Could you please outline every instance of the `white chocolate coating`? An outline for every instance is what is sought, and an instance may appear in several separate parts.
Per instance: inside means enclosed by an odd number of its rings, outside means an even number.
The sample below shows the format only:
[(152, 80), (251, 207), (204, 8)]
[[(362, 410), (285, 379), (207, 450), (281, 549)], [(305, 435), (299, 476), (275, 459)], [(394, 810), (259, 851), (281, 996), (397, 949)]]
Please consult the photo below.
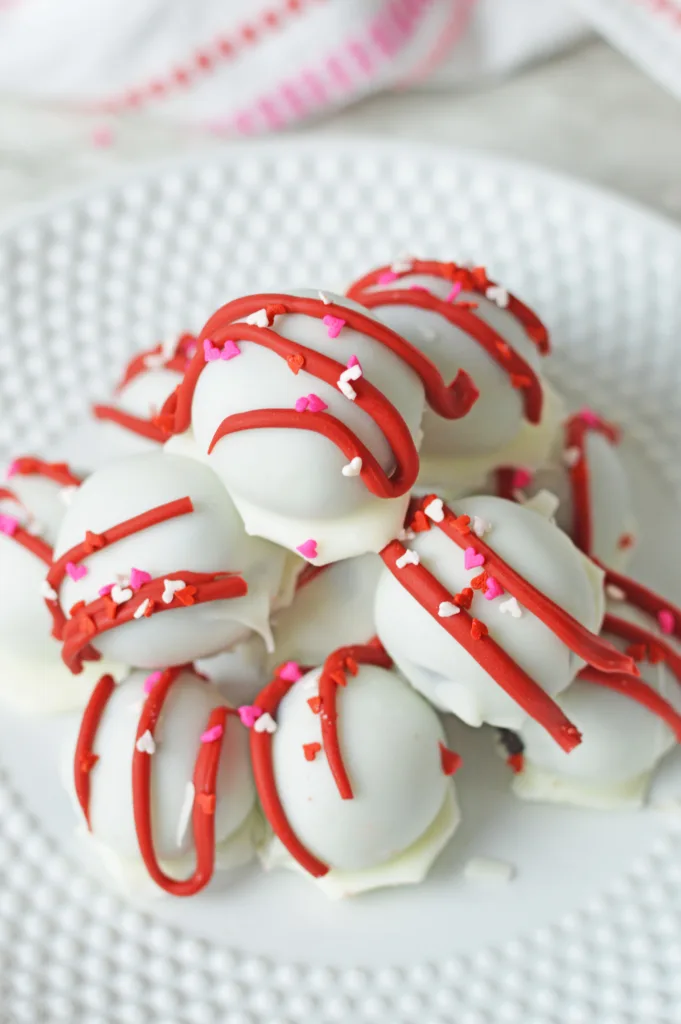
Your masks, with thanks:
[[(211, 711), (226, 702), (218, 689), (195, 676), (191, 671), (184, 671), (172, 685), (155, 730), (155, 750), (152, 757), (152, 832), (157, 859), (171, 876), (182, 877), (186, 859), (195, 855), (190, 817), (187, 813), (187, 790), (192, 782), (195, 763)], [(92, 835), (99, 844), (124, 861), (141, 862), (134, 820), (130, 768), (134, 752), (139, 715), (146, 696), (144, 690), (145, 672), (135, 672), (115, 688), (106, 706), (93, 743), (93, 752), (100, 758), (90, 772), (90, 818)], [(248, 748), (248, 733), (236, 716), (228, 716), (216, 782), (215, 843), (222, 846), (239, 832), (253, 810), (255, 798)], [(74, 745), (69, 748), (69, 763), (72, 767)]]
[(405, 870), (404, 877), (391, 877), (387, 884), (376, 869), (385, 868), (411, 848), (437, 825), (420, 851), (437, 849), (418, 873), (422, 877), (443, 844), (442, 825), (450, 836), (459, 818), (449, 802), (454, 782), (443, 774), (439, 743), (446, 740), (437, 715), (395, 671), (361, 664), (357, 676), (348, 677), (348, 686), (337, 691), (339, 742), (354, 795), (352, 800), (341, 800), (323, 751), (311, 762), (303, 755), (302, 744), (321, 741), (321, 717), (314, 715), (306, 701), (318, 692), (319, 668), (297, 682), (282, 701), (276, 715), (278, 727), (272, 738), (273, 767), (279, 799), (295, 834), (308, 849), (331, 867), (326, 885), (336, 873), (349, 874), (341, 887), (345, 892), (413, 880), (413, 864)]
[[(375, 617), (378, 636), (399, 668), (414, 686), (438, 708), (453, 713), (474, 727), (486, 723), (517, 730), (527, 715), (475, 661), (405, 589), (386, 567), (383, 571), (376, 594)], [(565, 535), (541, 515), (508, 501), (488, 495), (456, 501), (455, 513), (479, 517), (492, 525), (484, 540), (508, 564), (587, 628), (597, 633), (603, 618), (602, 573), (584, 558)], [(552, 697), (568, 686), (581, 662), (557, 636), (526, 608), (518, 619), (499, 610), (508, 594), (490, 601), (476, 591), (470, 613), (488, 626), (490, 636)], [(463, 551), (438, 528), (418, 534), (407, 546), (417, 552), (422, 563), (453, 595), (470, 585), (470, 579), (485, 567), (466, 570)]]
[(338, 562), (328, 567), (298, 590), (291, 605), (274, 616), (273, 625), (275, 648), (271, 661), (271, 668), (284, 661), (292, 660), (304, 665), (319, 665), (337, 648), (352, 644), (368, 642), (375, 633), (373, 614), (374, 597), (382, 566), (379, 555), (367, 554), (359, 557)]
[(169, 609), (122, 625), (95, 638), (93, 645), (105, 655), (137, 667), (160, 668), (213, 655), (248, 637), (253, 630), (270, 643), (269, 612), (284, 580), (288, 581), (289, 555), (268, 542), (247, 536), (233, 504), (217, 477), (203, 463), (160, 451), (112, 463), (93, 474), (80, 489), (66, 513), (55, 550), (56, 558), (83, 540), (87, 529), (97, 533), (163, 503), (187, 496), (194, 502), (194, 512), (139, 532), (83, 559), (88, 574), (77, 582), (66, 576), (60, 590), (60, 601), (66, 611), (78, 600), (93, 601), (99, 589), (130, 573), (132, 566), (150, 573), (154, 579), (182, 571), (207, 573), (240, 572), (250, 588), (245, 597)]
[[(655, 767), (676, 743), (675, 735), (661, 718), (631, 698), (604, 687), (577, 679), (556, 699), (566, 714), (582, 733), (582, 743), (568, 755), (564, 754), (533, 721), (527, 719), (519, 733), (525, 745), (525, 768), (514, 780), (514, 791), (525, 799), (567, 803), (602, 808), (642, 804)], [(650, 685), (677, 710), (681, 713), (681, 685), (663, 663), (651, 664), (646, 661), (639, 664), (642, 679)], [(633, 607), (621, 602), (608, 602), (608, 611), (662, 637), (654, 621)], [(620, 638), (605, 634), (620, 650), (628, 646)], [(663, 638), (681, 651), (681, 645), (668, 637)]]
[(208, 658), (200, 659), (195, 663), (197, 670), (206, 675), (226, 696), (229, 701), (236, 707), (254, 702), (257, 695), (270, 678), (268, 667), (269, 656), (263, 638), (255, 634), (235, 645), (231, 649)]
[[(182, 379), (182, 374), (160, 366), (139, 374), (109, 400), (107, 404), (140, 418), (149, 419), (156, 415)], [(93, 439), (88, 442), (88, 453), (92, 453), (90, 460), (96, 468), (112, 460), (156, 451), (160, 448), (158, 442), (132, 431), (113, 421), (93, 419), (87, 429), (93, 433)]]
[[(618, 542), (624, 534), (635, 535), (636, 527), (630, 484), (616, 446), (600, 433), (589, 431), (584, 438), (584, 450), (589, 470), (589, 489), (591, 524), (591, 553), (600, 562), (621, 572), (630, 559), (633, 549), (619, 546)], [(544, 488), (556, 494), (560, 502), (556, 515), (557, 525), (572, 537), (573, 530), (574, 502), (569, 472), (565, 462), (565, 458), (576, 457), (577, 452), (565, 454), (566, 447), (562, 433), (548, 463), (535, 473), (531, 484), (524, 488), (524, 493), (529, 496)]]
[[(3, 700), (28, 714), (47, 714), (68, 710), (84, 703), (93, 685), (104, 671), (120, 676), (124, 670), (119, 666), (98, 664), (86, 668), (79, 677), (74, 677), (62, 662), (59, 643), (51, 636), (52, 620), (41, 591), (48, 569), (42, 561), (12, 538), (0, 532), (0, 693)], [(26, 528), (34, 530), (49, 544), (53, 544), (67, 505), (60, 495), (62, 486), (41, 476), (15, 474), (6, 485), (21, 501), (23, 505), (7, 500), (0, 501), (0, 513), (14, 517)]]
[[(460, 420), (448, 421), (427, 407), (424, 414), (419, 486), (455, 496), (480, 486), (489, 470), (497, 466), (510, 464), (534, 467), (544, 463), (562, 416), (562, 404), (540, 375), (541, 356), (520, 322), (510, 313), (483, 295), (462, 291), (456, 300), (478, 303), (474, 314), (494, 329), (538, 374), (544, 391), (544, 406), (541, 423), (531, 425), (524, 418), (522, 393), (512, 387), (508, 375), (472, 337), (438, 313), (415, 306), (389, 305), (374, 307), (371, 312), (403, 336), (434, 362), (447, 382), (453, 380), (460, 368), (472, 377), (480, 395), (469, 413)], [(451, 289), (451, 283), (433, 275), (413, 273), (387, 284), (372, 286), (369, 291), (403, 289), (416, 284), (444, 300)]]
[[(315, 432), (270, 428), (244, 431), (222, 438), (208, 460), (228, 488), (250, 534), (260, 535), (292, 550), (309, 539), (317, 540), (318, 556), (309, 561), (321, 564), (379, 549), (396, 533), (408, 500), (374, 498), (359, 476), (344, 476), (342, 471), (348, 460), (328, 439)], [(294, 376), (285, 360), (257, 344), (238, 341), (241, 355), (228, 361), (217, 360), (206, 365), (197, 383), (192, 410), (192, 431), (200, 451), (206, 452), (218, 427), (228, 415), (267, 408), (294, 409), (297, 398), (315, 393), (328, 405), (329, 413), (343, 421), (369, 448), (389, 475), (394, 470), (394, 459), (386, 438), (371, 417), (337, 389), (301, 370)], [(328, 337), (327, 327), (317, 318), (296, 314), (277, 316), (272, 329), (345, 365), (353, 354), (359, 359), (364, 376), (388, 398), (403, 417), (413, 437), (418, 433), (424, 405), (423, 385), (414, 373), (393, 353), (367, 336), (346, 326), (335, 339)], [(333, 302), (366, 313), (353, 302), (328, 293)], [(300, 292), (296, 295), (317, 298), (317, 292)]]

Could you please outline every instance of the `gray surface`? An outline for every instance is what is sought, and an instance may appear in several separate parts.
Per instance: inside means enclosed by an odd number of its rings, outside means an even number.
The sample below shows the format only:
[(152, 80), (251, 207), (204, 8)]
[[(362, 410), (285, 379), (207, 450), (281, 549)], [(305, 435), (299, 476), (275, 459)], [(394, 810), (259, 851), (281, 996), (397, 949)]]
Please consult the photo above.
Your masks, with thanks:
[[(514, 78), (468, 94), (445, 92), (386, 95), (371, 99), (307, 129), (326, 135), (339, 132), (399, 137), (477, 147), (537, 162), (614, 188), (681, 219), (681, 105), (622, 56), (600, 42), (589, 42), (547, 63), (525, 70)], [(113, 145), (97, 149), (92, 142), (92, 132), (104, 122), (86, 115), (42, 110), (0, 97), (0, 212), (86, 179), (109, 174), (124, 165), (220, 143), (185, 127), (164, 125), (148, 117), (105, 121), (113, 133)]]

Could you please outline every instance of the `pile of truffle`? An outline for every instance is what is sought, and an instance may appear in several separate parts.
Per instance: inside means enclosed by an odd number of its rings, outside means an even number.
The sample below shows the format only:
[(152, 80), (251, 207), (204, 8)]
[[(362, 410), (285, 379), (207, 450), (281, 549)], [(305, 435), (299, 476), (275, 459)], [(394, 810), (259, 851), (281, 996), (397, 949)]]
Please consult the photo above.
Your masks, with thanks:
[(656, 766), (681, 737), (681, 611), (622, 573), (636, 540), (629, 487), (617, 450), (621, 432), (589, 408), (570, 416), (542, 373), (550, 349), (547, 330), (533, 312), (480, 268), (406, 258), (358, 279), (343, 297), (323, 292), (255, 294), (226, 303), (199, 332), (134, 356), (109, 405), (95, 405), (89, 431), (96, 435), (101, 461), (83, 481), (66, 466), (23, 456), (12, 461), (0, 491), (0, 677), (3, 697), (30, 713), (80, 712), (65, 778), (84, 836), (126, 887), (150, 886), (181, 897), (199, 892), (216, 875), (256, 857), (267, 868), (295, 868), (334, 896), (422, 880), (460, 821), (453, 776), (467, 767), (447, 744), (440, 713), (453, 714), (469, 726), (493, 725), (507, 756), (510, 783), (519, 797), (605, 808), (643, 803)]

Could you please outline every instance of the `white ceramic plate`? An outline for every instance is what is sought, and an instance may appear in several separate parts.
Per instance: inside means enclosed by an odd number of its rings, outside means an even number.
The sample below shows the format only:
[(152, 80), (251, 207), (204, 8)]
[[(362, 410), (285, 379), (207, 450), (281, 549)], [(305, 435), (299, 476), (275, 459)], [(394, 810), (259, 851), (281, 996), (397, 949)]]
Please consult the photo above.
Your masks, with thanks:
[[(424, 886), (374, 894), (343, 905), (328, 903), (303, 877), (246, 872), (224, 890), (132, 910), (81, 865), (72, 833), (74, 817), (55, 776), (56, 751), (65, 722), (32, 723), (3, 712), (0, 722), (0, 1024), (327, 1024), (674, 1024), (681, 1019), (681, 813), (668, 810), (673, 800), (681, 807), (681, 756), (670, 757), (656, 783), (652, 807), (641, 813), (599, 814), (521, 804), (508, 795), (504, 765), (492, 754), (489, 734), (459, 729), (454, 740), (467, 761), (458, 777), (465, 824)], [(637, 569), (642, 577), (680, 598), (677, 500), (681, 494), (681, 359), (681, 234), (662, 220), (611, 196), (533, 169), (483, 156), (416, 146), (309, 140), (242, 146), (187, 163), (160, 166), (133, 178), (37, 209), (0, 233), (0, 455), (54, 445), (95, 395), (105, 394), (131, 350), (169, 332), (200, 325), (219, 303), (241, 291), (305, 285), (341, 288), (355, 273), (406, 251), (487, 262), (494, 275), (534, 303), (554, 330), (553, 378), (574, 399), (589, 403), (622, 422), (630, 434), (625, 454), (635, 476), (643, 536)], [(515, 881), (491, 887), (462, 880), (461, 867), (473, 856), (495, 857), (515, 866)]]

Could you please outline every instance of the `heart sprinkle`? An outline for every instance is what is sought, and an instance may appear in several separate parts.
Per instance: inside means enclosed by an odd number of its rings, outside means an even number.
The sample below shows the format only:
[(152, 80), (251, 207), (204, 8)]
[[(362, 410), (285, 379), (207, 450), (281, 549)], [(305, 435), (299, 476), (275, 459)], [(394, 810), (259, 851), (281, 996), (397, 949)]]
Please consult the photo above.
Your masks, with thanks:
[(297, 662), (293, 661), (288, 661), (280, 666), (277, 675), (282, 679), (289, 682), (296, 682), (301, 679), (304, 673)]
[(445, 298), (445, 302), (454, 302), (462, 290), (462, 284), (459, 282), (455, 282), (452, 287), (450, 291)]
[(58, 600), (58, 595), (56, 591), (49, 583), (47, 579), (46, 579), (41, 582), (40, 592), (43, 598), (47, 600), (54, 601)]
[(237, 709), (240, 720), (245, 727), (252, 728), (257, 720), (263, 715), (263, 709), (256, 705), (243, 705)]
[(474, 640), (480, 640), (488, 635), (488, 628), (484, 623), (474, 617), (471, 622), (471, 635)]
[(471, 588), (467, 587), (455, 595), (453, 599), (457, 606), (466, 610), (470, 609), (474, 594)]
[(213, 342), (209, 339), (204, 339), (203, 345), (204, 357), (206, 362), (212, 362), (220, 360), (221, 356), (221, 351), (219, 347), (213, 344)]
[(622, 601), (626, 600), (626, 594), (624, 590), (614, 584), (608, 583), (605, 587), (605, 592), (608, 597), (615, 601)]
[(201, 743), (210, 743), (216, 741), (222, 737), (224, 730), (223, 725), (217, 723), (216, 725), (208, 729), (202, 733), (200, 739)]
[(147, 616), (147, 611), (151, 604), (150, 600), (148, 598), (143, 601), (140, 604), (135, 610), (133, 614), (133, 619), (140, 619)]
[(597, 413), (593, 410), (587, 407), (585, 407), (579, 411), (578, 416), (584, 423), (593, 428), (599, 427), (601, 420)]
[(303, 744), (303, 750), (306, 761), (314, 761), (318, 753), (321, 752), (321, 744), (318, 742), (310, 742), (312, 743)]
[(415, 534), (430, 531), (431, 526), (423, 510), (417, 509), (410, 525), (411, 531)]
[(242, 354), (238, 346), (237, 343), (230, 339), (228, 339), (223, 346), (221, 354), (221, 359), (224, 361), (228, 361)]
[(345, 397), (352, 401), (356, 399), (357, 395), (356, 391), (349, 382), (350, 381), (341, 378), (337, 382), (337, 387)]
[(491, 523), (477, 516), (473, 516), (471, 522), (471, 528), (473, 533), (479, 538), (483, 538), (491, 529)]
[(134, 591), (139, 590), (143, 584), (151, 582), (152, 578), (151, 574), (145, 571), (133, 567), (130, 572), (129, 583)]
[(12, 537), (15, 533), (20, 524), (19, 520), (9, 515), (0, 514), (0, 533)]
[(439, 604), (438, 611), (438, 616), (445, 618), (460, 614), (460, 608), (452, 602), (444, 601)]
[(512, 596), (498, 605), (499, 611), (503, 614), (509, 614), (514, 618), (520, 618), (522, 615), (522, 610), (516, 598)]
[(425, 506), (424, 511), (427, 516), (435, 522), (440, 524), (444, 519), (444, 512), (442, 499), (435, 497)]
[(452, 776), (460, 767), (462, 763), (462, 759), (459, 754), (446, 748), (440, 741), (439, 746), (440, 750), (442, 771), (445, 776)]
[(320, 291), (318, 291), (318, 296), (320, 300), (321, 300), (323, 304), (327, 305), (331, 304), (331, 299), (328, 298), (324, 292)]
[(309, 560), (314, 559), (318, 556), (318, 549), (317, 540), (310, 538), (302, 543), (302, 544), (296, 547), (296, 550), (305, 558)]
[(261, 308), (245, 318), (245, 323), (263, 328), (269, 327), (269, 320), (266, 308)]
[(151, 755), (155, 753), (156, 749), (156, 745), (153, 737), (150, 731), (146, 730), (139, 738), (136, 743), (136, 747), (137, 751)]
[(327, 333), (329, 338), (336, 339), (347, 322), (343, 319), (330, 314), (326, 314), (322, 319), (323, 324), (327, 327)]
[(513, 473), (511, 483), (513, 489), (521, 489), (528, 486), (532, 483), (533, 475), (527, 468), (518, 468)]
[(292, 353), (287, 358), (287, 363), (292, 372), (297, 375), (304, 366), (305, 364), (305, 358), (299, 353)]
[(356, 455), (349, 463), (342, 467), (341, 473), (346, 477), (355, 477), (360, 475), (363, 463), (362, 458)]
[(395, 563), (397, 568), (401, 569), (410, 564), (413, 565), (418, 565), (420, 561), (418, 553), (412, 550), (407, 549), (404, 554), (397, 558)]
[(315, 394), (310, 394), (296, 400), (295, 407), (298, 412), (308, 411), (313, 412), (320, 412), (328, 409), (328, 405), (318, 396)]
[(668, 635), (673, 634), (676, 625), (673, 613), (667, 609), (663, 609), (658, 612), (657, 619), (662, 632)]
[(581, 459), (581, 449), (575, 445), (564, 450), (561, 457), (564, 465), (568, 468), (574, 468)]
[(267, 711), (260, 716), (256, 720), (253, 727), (255, 732), (260, 733), (267, 733), (271, 734), (275, 732), (277, 728), (276, 722)]
[(157, 683), (161, 680), (163, 673), (161, 670), (156, 670), (148, 675), (144, 680), (143, 689), (145, 694), (149, 694)]
[(378, 284), (388, 284), (393, 282), (398, 279), (398, 274), (391, 270), (390, 271), (386, 271), (380, 274), (377, 281)]
[(86, 566), (68, 561), (66, 565), (65, 570), (67, 574), (75, 583), (87, 575), (88, 571)]
[(163, 579), (164, 587), (162, 598), (163, 604), (171, 604), (174, 598), (175, 594), (186, 587), (186, 583), (181, 580), (175, 580)]
[(464, 552), (464, 565), (466, 570), (470, 570), (482, 566), (485, 562), (485, 557), (483, 554), (479, 553), (472, 547), (467, 547)]
[(489, 578), (487, 572), (483, 570), (482, 572), (474, 577), (470, 581), (470, 585), (473, 590), (483, 591), (487, 584), (488, 578)]
[(501, 308), (505, 308), (508, 306), (510, 297), (508, 291), (503, 287), (496, 285), (490, 285), (485, 292), (486, 297), (495, 303)]
[(496, 599), (504, 594), (504, 589), (496, 578), (490, 575), (487, 580), (487, 585), (483, 595), (489, 601)]
[(451, 525), (462, 535), (466, 535), (470, 533), (470, 525), (471, 518), (467, 515), (460, 515), (451, 521)]

